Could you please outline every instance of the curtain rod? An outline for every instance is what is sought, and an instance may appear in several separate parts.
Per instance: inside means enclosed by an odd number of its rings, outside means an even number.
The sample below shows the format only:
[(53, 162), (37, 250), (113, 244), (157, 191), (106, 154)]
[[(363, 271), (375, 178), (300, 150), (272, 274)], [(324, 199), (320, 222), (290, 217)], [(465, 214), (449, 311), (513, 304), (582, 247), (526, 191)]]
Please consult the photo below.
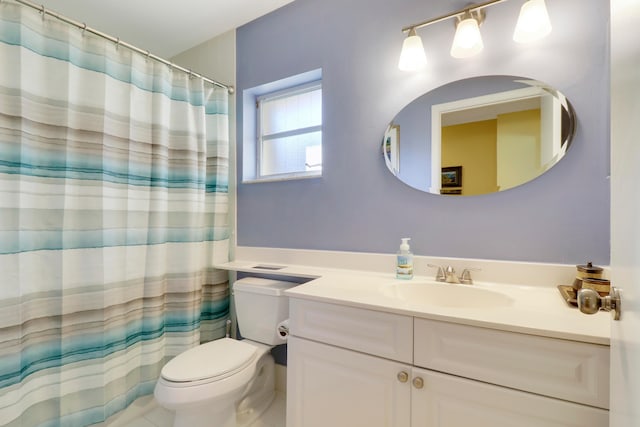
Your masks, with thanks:
[(150, 53), (148, 50), (144, 50), (123, 41), (116, 37), (111, 36), (93, 28), (89, 27), (84, 23), (79, 22), (50, 10), (46, 9), (43, 5), (38, 5), (27, 0), (15, 0), (16, 2), (37, 10), (44, 15), (49, 15), (59, 20), (69, 24), (115, 43), (118, 46), (122, 46), (168, 66), (188, 74), (191, 77), (199, 78), (206, 82), (228, 90), (229, 94), (235, 93), (235, 88), (221, 83), (194, 72), (155, 55)]

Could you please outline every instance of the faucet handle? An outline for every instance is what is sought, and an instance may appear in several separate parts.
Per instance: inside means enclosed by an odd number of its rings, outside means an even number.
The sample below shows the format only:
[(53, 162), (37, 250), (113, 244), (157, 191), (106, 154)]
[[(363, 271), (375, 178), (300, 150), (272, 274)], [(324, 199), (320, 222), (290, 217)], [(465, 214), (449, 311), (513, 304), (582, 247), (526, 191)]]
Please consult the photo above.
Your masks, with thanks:
[(438, 269), (436, 275), (435, 280), (440, 282), (444, 282), (445, 280), (445, 276), (443, 268), (441, 266), (432, 264), (428, 264), (429, 267)]
[(481, 271), (481, 269), (479, 268), (465, 268), (462, 273), (460, 277), (460, 283), (465, 284), (473, 284), (473, 281), (471, 275), (471, 271)]

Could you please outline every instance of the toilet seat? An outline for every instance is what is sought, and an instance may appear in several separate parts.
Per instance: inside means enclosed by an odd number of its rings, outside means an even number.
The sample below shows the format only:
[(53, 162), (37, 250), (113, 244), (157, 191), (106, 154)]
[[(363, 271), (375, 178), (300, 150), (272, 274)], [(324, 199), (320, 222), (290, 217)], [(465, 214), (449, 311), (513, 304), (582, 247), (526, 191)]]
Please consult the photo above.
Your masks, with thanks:
[(222, 380), (244, 369), (255, 361), (258, 354), (258, 348), (250, 344), (228, 338), (224, 338), (194, 347), (180, 354), (166, 364), (161, 371), (161, 376), (164, 380), (172, 383), (176, 386), (183, 385), (193, 385)]

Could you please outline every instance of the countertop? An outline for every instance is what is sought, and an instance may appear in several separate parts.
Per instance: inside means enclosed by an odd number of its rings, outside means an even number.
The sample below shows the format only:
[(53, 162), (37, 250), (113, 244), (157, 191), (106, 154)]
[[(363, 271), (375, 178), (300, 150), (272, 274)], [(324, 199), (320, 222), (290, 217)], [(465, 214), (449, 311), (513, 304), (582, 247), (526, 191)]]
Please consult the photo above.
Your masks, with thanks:
[[(276, 270), (255, 267), (264, 263), (248, 260), (239, 260), (215, 266), (221, 269), (282, 277), (296, 277), (310, 280), (287, 291), (288, 297), (318, 301), (454, 323), (534, 335), (609, 346), (611, 313), (601, 312), (594, 315), (583, 315), (577, 308), (569, 307), (555, 286), (529, 286), (513, 284), (477, 282), (472, 285), (460, 285), (435, 282), (432, 277), (416, 276), (411, 280), (398, 280), (394, 275), (361, 271), (288, 264)], [(510, 303), (493, 307), (453, 307), (434, 304), (419, 298), (410, 300), (393, 297), (393, 289), (405, 285), (418, 286), (424, 283), (428, 286), (448, 286), (470, 288), (487, 290), (499, 293), (511, 299)], [(266, 267), (279, 267), (266, 263)]]

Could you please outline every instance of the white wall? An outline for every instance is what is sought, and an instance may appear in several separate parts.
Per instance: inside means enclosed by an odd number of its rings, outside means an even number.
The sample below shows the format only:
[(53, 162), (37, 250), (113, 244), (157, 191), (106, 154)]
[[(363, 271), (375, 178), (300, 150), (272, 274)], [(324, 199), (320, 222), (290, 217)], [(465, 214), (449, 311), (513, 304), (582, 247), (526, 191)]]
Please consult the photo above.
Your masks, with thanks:
[[(236, 87), (236, 31), (232, 30), (175, 56), (170, 60), (177, 64), (218, 82)], [(232, 234), (230, 238), (230, 255), (233, 259), (236, 242), (236, 212), (237, 206), (236, 197), (237, 193), (236, 168), (236, 95), (234, 94), (229, 96), (229, 138), (230, 142), (229, 165), (230, 172), (229, 181), (229, 194), (230, 226)]]

